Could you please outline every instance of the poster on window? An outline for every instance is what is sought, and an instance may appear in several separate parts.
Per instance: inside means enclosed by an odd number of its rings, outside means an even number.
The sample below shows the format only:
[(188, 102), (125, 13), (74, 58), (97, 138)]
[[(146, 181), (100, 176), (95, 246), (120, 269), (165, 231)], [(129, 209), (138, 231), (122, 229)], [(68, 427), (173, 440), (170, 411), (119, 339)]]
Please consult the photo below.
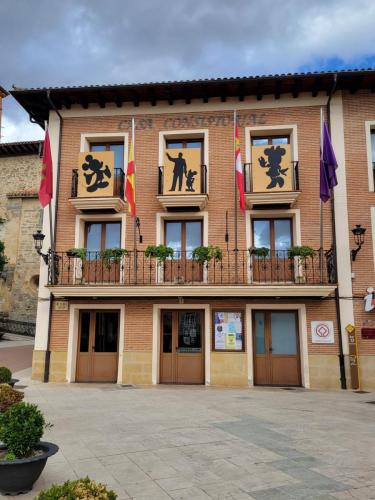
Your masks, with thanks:
[(251, 151), (252, 159), (252, 180), (254, 192), (293, 191), (293, 165), (291, 161), (291, 151), (289, 143), (280, 145), (253, 146)]
[(214, 313), (214, 350), (224, 350), (243, 351), (243, 329), (242, 312), (222, 312), (218, 311)]
[(179, 195), (200, 194), (201, 190), (201, 148), (175, 148), (165, 150), (163, 183), (163, 193), (166, 195)]
[(91, 152), (79, 153), (78, 162), (78, 176), (77, 197), (100, 197), (113, 196), (114, 178), (114, 151), (93, 151)]

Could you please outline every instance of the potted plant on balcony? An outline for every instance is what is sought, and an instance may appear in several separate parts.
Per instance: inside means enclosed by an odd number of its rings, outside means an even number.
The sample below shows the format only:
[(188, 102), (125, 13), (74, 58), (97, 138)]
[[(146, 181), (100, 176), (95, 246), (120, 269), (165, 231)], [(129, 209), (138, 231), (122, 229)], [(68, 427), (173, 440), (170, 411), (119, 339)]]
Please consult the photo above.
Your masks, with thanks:
[(20, 381), (17, 379), (12, 378), (12, 373), (10, 369), (6, 367), (0, 367), (0, 384), (9, 384), (12, 388), (15, 384), (16, 383)]
[(158, 263), (164, 263), (168, 258), (171, 259), (173, 258), (174, 252), (173, 248), (163, 245), (150, 245), (146, 248), (145, 253), (145, 257), (149, 258), (153, 258), (157, 259)]
[(81, 275), (75, 277), (83, 284), (85, 280), (83, 275), (85, 263), (87, 259), (87, 255), (88, 253), (86, 248), (71, 248), (66, 252), (68, 257), (71, 258), (76, 258), (80, 259), (81, 263), (80, 270), (79, 268), (80, 273), (77, 273)]
[(44, 469), (47, 459), (58, 451), (58, 446), (52, 443), (40, 441), (45, 429), (51, 425), (46, 423), (43, 415), (36, 405), (23, 402), (19, 402), (7, 409), (4, 413), (0, 413), (0, 440), (4, 443), (0, 447), (0, 493), (5, 494), (16, 495), (30, 491)]
[(103, 259), (105, 268), (109, 270), (110, 270), (113, 264), (118, 264), (120, 263), (123, 256), (129, 254), (129, 251), (125, 249), (121, 248), (109, 248), (101, 251), (100, 250), (99, 256)]
[(306, 283), (306, 277), (303, 272), (303, 268), (307, 259), (315, 256), (315, 250), (309, 246), (294, 246), (288, 249), (288, 259), (296, 259), (297, 261), (295, 281), (301, 284)]
[(105, 485), (92, 480), (88, 477), (84, 478), (85, 479), (71, 480), (67, 481), (61, 485), (54, 484), (46, 490), (41, 491), (35, 499), (36, 500), (74, 499), (79, 500), (93, 499), (102, 500), (117, 500), (117, 494), (112, 490), (107, 489)]
[(257, 257), (265, 258), (269, 256), (270, 250), (269, 248), (265, 247), (250, 247), (249, 250), (250, 255), (253, 255)]
[(192, 259), (202, 265), (206, 263), (206, 266), (213, 259), (220, 261), (222, 261), (223, 255), (222, 251), (220, 247), (216, 246), (208, 245), (210, 246), (200, 246), (194, 249), (192, 253)]

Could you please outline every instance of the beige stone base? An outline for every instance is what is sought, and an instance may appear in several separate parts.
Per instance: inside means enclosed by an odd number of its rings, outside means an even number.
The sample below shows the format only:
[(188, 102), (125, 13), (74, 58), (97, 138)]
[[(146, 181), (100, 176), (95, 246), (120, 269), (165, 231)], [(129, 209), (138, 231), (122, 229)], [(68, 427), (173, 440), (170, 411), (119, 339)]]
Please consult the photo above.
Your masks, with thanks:
[(361, 355), (360, 358), (360, 367), (361, 385), (361, 389), (369, 391), (375, 390), (375, 355)]
[[(52, 350), (50, 358), (50, 367), (49, 382), (62, 382), (66, 381), (67, 352), (53, 351)], [(45, 358), (45, 351), (38, 351), (34, 350), (33, 354), (32, 369), (32, 379), (42, 381), (44, 380)]]
[(339, 359), (337, 355), (325, 355), (309, 354), (310, 385), (311, 389), (341, 389), (340, 378)]
[(234, 353), (228, 352), (211, 352), (211, 385), (216, 386), (226, 386), (231, 387), (235, 386), (246, 387), (248, 386), (248, 374), (247, 353), (239, 352)]
[(146, 385), (152, 384), (152, 352), (135, 352), (123, 352), (123, 384)]

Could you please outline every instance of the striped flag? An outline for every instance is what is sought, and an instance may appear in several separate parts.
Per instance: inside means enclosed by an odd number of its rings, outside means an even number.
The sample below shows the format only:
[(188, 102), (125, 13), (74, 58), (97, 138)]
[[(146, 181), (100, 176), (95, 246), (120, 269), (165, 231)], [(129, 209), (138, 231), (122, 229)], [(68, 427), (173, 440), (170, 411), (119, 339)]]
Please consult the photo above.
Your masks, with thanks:
[(236, 177), (237, 187), (239, 191), (240, 200), (240, 209), (245, 213), (245, 205), (244, 186), (243, 171), (242, 166), (239, 135), (238, 126), (235, 120), (235, 163)]
[(134, 217), (136, 216), (135, 188), (135, 173), (134, 150), (134, 136), (135, 138), (134, 129), (134, 120), (133, 123), (133, 131), (132, 138), (129, 150), (129, 154), (127, 170), (126, 179), (125, 193), (126, 199), (128, 203), (128, 210), (131, 216)]
[(51, 150), (48, 129), (46, 129), (43, 151), (43, 165), (41, 175), (41, 179), (40, 186), (38, 194), (40, 203), (43, 208), (50, 204), (52, 199), (53, 191), (52, 155)]

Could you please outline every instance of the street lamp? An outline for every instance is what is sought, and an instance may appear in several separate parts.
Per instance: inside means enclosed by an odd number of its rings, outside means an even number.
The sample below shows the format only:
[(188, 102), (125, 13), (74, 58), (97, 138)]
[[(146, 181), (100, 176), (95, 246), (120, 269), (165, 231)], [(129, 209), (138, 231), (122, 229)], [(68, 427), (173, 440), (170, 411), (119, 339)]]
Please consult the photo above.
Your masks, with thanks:
[(354, 236), (354, 241), (357, 246), (357, 248), (351, 250), (351, 260), (354, 262), (356, 259), (357, 254), (361, 248), (364, 242), (364, 235), (366, 231), (366, 228), (364, 228), (359, 224), (357, 224), (352, 230), (352, 232)]
[(43, 242), (45, 237), (45, 235), (40, 231), (42, 230), (37, 230), (34, 234), (33, 232), (34, 245), (35, 249), (37, 252), (43, 259), (46, 265), (48, 265), (49, 261), (49, 257), (50, 251), (46, 254), (42, 253)]

